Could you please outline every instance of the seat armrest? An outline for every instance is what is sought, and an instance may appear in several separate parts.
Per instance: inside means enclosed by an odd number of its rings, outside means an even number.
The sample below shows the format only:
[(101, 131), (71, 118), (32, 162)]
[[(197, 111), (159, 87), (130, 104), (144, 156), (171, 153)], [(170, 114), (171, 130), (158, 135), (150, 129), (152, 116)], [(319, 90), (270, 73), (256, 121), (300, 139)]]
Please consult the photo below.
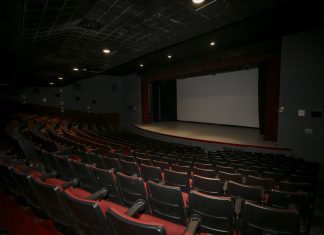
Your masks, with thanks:
[(52, 172), (42, 174), (40, 177), (41, 180), (44, 181), (49, 178), (56, 178), (57, 176), (57, 172), (56, 171), (52, 171)]
[(225, 181), (223, 187), (223, 192), (225, 192), (226, 194), (228, 186), (228, 181)]
[(305, 223), (303, 219), (300, 219), (300, 222), (299, 231), (301, 235), (306, 235), (308, 233), (306, 224)]
[(241, 213), (241, 211), (243, 200), (240, 198), (236, 198), (235, 201), (235, 205), (234, 210), (236, 217), (240, 217)]
[(68, 181), (62, 184), (61, 187), (64, 189), (66, 189), (70, 187), (76, 187), (78, 186), (80, 182), (78, 178), (75, 178), (70, 181)]
[(192, 214), (194, 215), (191, 215), (189, 223), (185, 229), (183, 235), (195, 235), (198, 228), (202, 220), (201, 216), (197, 214)]
[(146, 206), (145, 200), (141, 199), (138, 199), (132, 206), (132, 207), (127, 210), (125, 214), (131, 217), (133, 217), (138, 213), (145, 210), (145, 206)]
[(96, 192), (86, 198), (88, 200), (96, 200), (104, 198), (108, 196), (108, 188), (104, 187), (100, 189)]

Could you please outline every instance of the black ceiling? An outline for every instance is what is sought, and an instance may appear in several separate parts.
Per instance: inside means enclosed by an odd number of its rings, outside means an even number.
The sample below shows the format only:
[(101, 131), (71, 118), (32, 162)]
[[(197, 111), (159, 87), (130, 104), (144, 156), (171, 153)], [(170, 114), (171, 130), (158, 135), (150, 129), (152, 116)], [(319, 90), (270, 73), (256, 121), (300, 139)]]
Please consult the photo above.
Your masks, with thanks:
[[(140, 71), (139, 64), (144, 63), (143, 69), (152, 69), (210, 53), (219, 53), (229, 49), (245, 47), (250, 44), (263, 45), (269, 41), (280, 39), (282, 35), (322, 26), (323, 19), (319, 1), (263, 0), (206, 0), (202, 5), (195, 5), (189, 0), (24, 0), (2, 0), (0, 4), (1, 12), (0, 20), (1, 60), (1, 85), (11, 84), (15, 86), (46, 85), (52, 81), (59, 85), (69, 83), (92, 76), (99, 73), (118, 74), (126, 74)], [(112, 52), (108, 54), (102, 53), (103, 48), (107, 48)], [(215, 47), (209, 47), (209, 41), (215, 41)], [(65, 78), (61, 82), (56, 79), (61, 76)], [(167, 54), (172, 54), (172, 59), (167, 59)], [(79, 68), (79, 72), (73, 71), (73, 67)]]

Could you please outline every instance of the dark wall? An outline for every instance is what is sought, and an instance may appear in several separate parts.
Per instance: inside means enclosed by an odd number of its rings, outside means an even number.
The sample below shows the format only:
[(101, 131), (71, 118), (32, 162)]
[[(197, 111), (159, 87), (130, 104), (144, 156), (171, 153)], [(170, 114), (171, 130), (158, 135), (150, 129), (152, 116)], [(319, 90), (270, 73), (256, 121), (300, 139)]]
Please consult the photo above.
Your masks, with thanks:
[[(278, 140), (281, 145), (286, 145), (292, 147), (296, 156), (304, 158), (308, 160), (315, 161), (324, 162), (324, 118), (322, 113), (322, 118), (315, 118), (311, 117), (311, 111), (324, 111), (324, 29), (290, 36), (283, 39), (281, 58), (281, 72), (280, 95), (280, 105), (282, 112), (279, 113), (279, 119)], [(305, 116), (298, 116), (298, 110), (305, 110)], [(311, 129), (313, 133), (306, 133), (307, 129)]]

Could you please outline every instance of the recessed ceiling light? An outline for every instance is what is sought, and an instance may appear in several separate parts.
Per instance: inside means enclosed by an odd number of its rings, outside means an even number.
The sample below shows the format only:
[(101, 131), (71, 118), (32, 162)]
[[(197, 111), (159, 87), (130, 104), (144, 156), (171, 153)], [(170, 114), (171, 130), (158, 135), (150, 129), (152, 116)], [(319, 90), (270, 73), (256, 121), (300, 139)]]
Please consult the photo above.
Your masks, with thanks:
[(202, 3), (206, 0), (192, 0), (193, 3), (198, 4)]
[(211, 43), (210, 41), (210, 46), (215, 46), (215, 42), (213, 40)]
[(63, 80), (63, 77), (58, 77), (59, 80)]
[(167, 58), (170, 59), (172, 58), (172, 55), (168, 55)]
[(72, 69), (75, 71), (79, 71), (79, 69), (75, 67)]
[(108, 54), (111, 52), (109, 49), (103, 49), (103, 53)]
[(144, 67), (144, 64), (141, 64), (138, 66), (143, 67)]
[(81, 69), (84, 71), (87, 71), (87, 69), (85, 68)]
[(50, 82), (49, 85), (54, 85), (54, 83), (52, 82)]

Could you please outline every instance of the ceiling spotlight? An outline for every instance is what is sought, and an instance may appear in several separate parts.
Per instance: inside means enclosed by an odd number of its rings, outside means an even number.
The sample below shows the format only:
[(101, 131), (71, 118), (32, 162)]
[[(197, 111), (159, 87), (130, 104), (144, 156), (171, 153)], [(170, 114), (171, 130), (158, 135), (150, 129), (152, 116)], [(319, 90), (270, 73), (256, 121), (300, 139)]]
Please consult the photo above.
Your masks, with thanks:
[(75, 71), (79, 71), (79, 69), (75, 67), (72, 69)]
[(191, 1), (195, 4), (200, 4), (204, 2), (206, 0), (193, 0)]
[(58, 77), (59, 80), (63, 80), (63, 77)]
[(172, 58), (172, 55), (168, 55), (167, 58), (170, 59)]
[(108, 54), (111, 52), (109, 49), (103, 49), (103, 51), (102, 49), (103, 53)]
[(210, 41), (210, 46), (215, 46), (215, 42), (213, 40), (211, 43)]
[(141, 64), (138, 66), (143, 67), (144, 67), (144, 64)]
[(54, 85), (54, 83), (52, 82), (50, 82), (49, 85)]
[(85, 68), (81, 69), (84, 71), (87, 71), (87, 69)]

